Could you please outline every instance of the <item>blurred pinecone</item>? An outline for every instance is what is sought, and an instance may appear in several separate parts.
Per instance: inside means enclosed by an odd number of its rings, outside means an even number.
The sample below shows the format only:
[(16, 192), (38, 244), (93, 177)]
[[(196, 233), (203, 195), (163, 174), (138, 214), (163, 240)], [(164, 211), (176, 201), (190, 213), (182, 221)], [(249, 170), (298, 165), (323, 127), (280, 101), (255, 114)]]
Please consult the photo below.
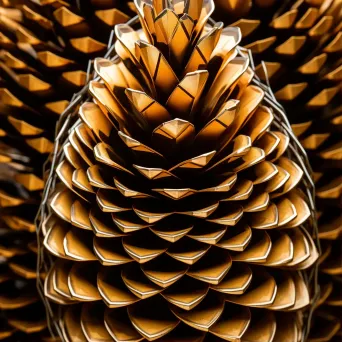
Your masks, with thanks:
[(342, 204), (342, 162), (342, 141), (341, 136), (342, 128), (341, 86), (342, 74), (342, 23), (341, 0), (262, 1), (214, 0), (217, 6), (216, 17), (223, 19), (226, 25), (240, 26), (243, 34), (242, 44), (252, 50), (256, 61), (256, 69), (259, 76), (265, 80), (265, 74), (260, 61), (264, 61), (270, 83), (277, 99), (285, 108), (295, 131), (306, 150), (314, 170), (317, 190), (316, 202), (319, 218), (319, 228), (323, 251), (321, 259), (320, 277), (321, 293), (320, 307), (313, 322), (313, 330), (309, 340), (316, 341), (330, 341), (336, 333), (336, 339), (340, 341), (342, 332), (339, 318), (342, 317), (341, 300), (342, 249), (341, 244), (342, 220), (341, 210)]
[(295, 341), (301, 341), (304, 322), (304, 310), (310, 303), (309, 290), (300, 270), (308, 269), (319, 257), (311, 235), (311, 215), (301, 180), (304, 171), (290, 158), (289, 137), (276, 128), (272, 108), (263, 101), (265, 94), (261, 88), (251, 84), (254, 75), (247, 56), (238, 55), (236, 47), (241, 39), (240, 30), (233, 27), (223, 28), (223, 24), (205, 25), (213, 9), (212, 1), (179, 1), (173, 7), (171, 3), (154, 0), (153, 5), (136, 0), (144, 33), (124, 24), (115, 26), (117, 60), (97, 58), (94, 67), (101, 80), (90, 82), (89, 91), (95, 102), (86, 102), (81, 106), (78, 118), (60, 152), (62, 157), (57, 166), (58, 181), (49, 203), (50, 215), (43, 221), (44, 245), (49, 252), (57, 257), (45, 280), (45, 295), (63, 309), (60, 326), (65, 340), (70, 341), (204, 341)]
[(110, 32), (114, 24), (125, 22), (133, 13), (128, 1), (81, 1), (57, 1), (1, 0), (0, 5), (0, 158), (0, 232), (1, 236), (0, 249), (0, 339), (11, 341), (41, 341), (47, 333), (44, 307), (39, 298), (36, 288), (36, 259), (37, 247), (34, 220), (41, 198), (41, 192), (44, 186), (42, 166), (53, 147), (54, 128), (59, 115), (67, 106), (72, 94), (85, 84), (89, 58), (103, 55), (106, 50)]

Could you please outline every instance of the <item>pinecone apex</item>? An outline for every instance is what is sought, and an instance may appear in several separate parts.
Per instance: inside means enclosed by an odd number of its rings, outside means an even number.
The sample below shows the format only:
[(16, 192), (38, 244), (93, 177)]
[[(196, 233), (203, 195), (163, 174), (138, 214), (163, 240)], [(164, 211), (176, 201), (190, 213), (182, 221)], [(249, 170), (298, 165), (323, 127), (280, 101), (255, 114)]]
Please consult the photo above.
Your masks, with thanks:
[[(232, 111), (237, 109), (240, 100), (227, 100), (229, 89), (236, 85), (235, 94), (243, 93), (241, 87), (245, 88), (253, 77), (253, 72), (248, 67), (249, 59), (237, 55), (236, 47), (242, 37), (239, 28), (229, 27), (223, 29), (223, 23), (217, 23), (213, 26), (207, 25), (207, 21), (214, 8), (213, 3), (209, 1), (204, 4), (200, 12), (197, 7), (203, 4), (199, 0), (195, 6), (198, 12), (187, 3), (179, 2), (173, 7), (172, 2), (167, 2), (164, 8), (159, 8), (160, 13), (149, 3), (140, 1), (136, 3), (144, 32), (135, 31), (127, 24), (116, 25), (115, 32), (117, 39), (115, 46), (120, 59), (113, 62), (102, 58), (95, 59), (95, 70), (106, 86), (94, 81), (90, 83), (89, 91), (101, 108), (100, 98), (108, 98), (112, 94), (110, 106), (105, 105), (118, 129), (129, 135), (142, 136), (141, 131), (146, 131), (158, 136), (160, 129), (165, 134), (172, 135), (174, 140), (184, 129), (193, 135), (196, 131), (200, 131), (220, 111), (223, 121), (228, 116), (232, 119)], [(262, 90), (254, 86), (249, 86), (249, 92), (259, 93), (260, 100), (263, 94)], [(150, 11), (152, 22), (145, 19), (146, 7)], [(188, 13), (175, 12), (179, 7)], [(185, 24), (185, 19), (189, 25)]]

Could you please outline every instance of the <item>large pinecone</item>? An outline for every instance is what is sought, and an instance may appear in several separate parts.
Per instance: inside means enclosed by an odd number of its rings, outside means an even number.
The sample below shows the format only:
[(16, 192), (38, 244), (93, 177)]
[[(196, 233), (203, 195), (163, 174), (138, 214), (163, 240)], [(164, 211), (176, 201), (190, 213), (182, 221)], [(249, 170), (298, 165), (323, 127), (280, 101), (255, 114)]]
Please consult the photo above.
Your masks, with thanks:
[(59, 116), (67, 106), (73, 93), (83, 87), (86, 82), (86, 74), (89, 58), (103, 55), (106, 50), (112, 25), (125, 22), (133, 13), (126, 1), (83, 1), (80, 8), (75, 1), (57, 1), (1, 0), (0, 5), (0, 145), (0, 304), (0, 338), (9, 341), (46, 341), (49, 334), (46, 328), (45, 308), (41, 302), (36, 287), (36, 257), (37, 249), (34, 219), (38, 209), (44, 184), (42, 166), (53, 147), (54, 127)]
[(270, 1), (246, 1), (216, 0), (217, 8), (216, 17), (222, 17), (226, 25), (230, 24), (240, 26), (243, 33), (242, 44), (252, 50), (257, 63), (256, 70), (260, 77), (265, 79), (264, 71), (260, 61), (264, 61), (269, 81), (277, 99), (286, 109), (295, 132), (299, 137), (308, 154), (314, 170), (317, 189), (316, 203), (319, 216), (319, 236), (322, 241), (322, 252), (319, 282), (321, 286), (321, 297), (317, 314), (313, 322), (313, 330), (309, 340), (316, 341), (328, 341), (337, 333), (336, 339), (340, 341), (342, 332), (340, 321), (342, 316), (341, 305), (341, 238), (342, 227), (341, 204), (342, 192), (341, 179), (342, 142), (341, 137), (342, 109), (340, 100), (342, 73), (342, 34), (341, 30), (342, 0)]
[(125, 24), (115, 26), (117, 59), (111, 60), (101, 58), (95, 59), (95, 70), (101, 79), (90, 82), (89, 90), (94, 102), (84, 102), (79, 111), (79, 117), (62, 147), (63, 153), (56, 172), (59, 178), (49, 203), (51, 213), (42, 223), (46, 250), (56, 256), (45, 282), (45, 294), (51, 301), (61, 304), (62, 314), (59, 326), (66, 341), (140, 341), (144, 340), (177, 341), (227, 340), (260, 341), (299, 341), (303, 336), (304, 310), (310, 303), (309, 290), (301, 272), (311, 266), (319, 257), (311, 235), (311, 213), (301, 180), (304, 171), (291, 158), (288, 135), (274, 124), (274, 113), (261, 88), (252, 84), (254, 73), (249, 66), (249, 59), (236, 49), (241, 37), (240, 29), (232, 27), (223, 28), (222, 22), (211, 26), (206, 23), (214, 8), (212, 1), (179, 1), (175, 3), (156, 1), (152, 4), (136, 0), (143, 31), (135, 31)]

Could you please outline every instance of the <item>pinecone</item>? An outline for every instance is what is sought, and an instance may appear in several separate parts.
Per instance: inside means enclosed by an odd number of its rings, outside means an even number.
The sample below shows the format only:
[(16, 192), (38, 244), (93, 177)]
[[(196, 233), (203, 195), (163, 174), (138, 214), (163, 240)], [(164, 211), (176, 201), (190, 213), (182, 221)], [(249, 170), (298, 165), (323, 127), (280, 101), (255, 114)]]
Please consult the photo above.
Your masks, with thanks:
[(9, 1), (1, 0), (0, 5), (0, 138), (0, 232), (1, 236), (0, 249), (0, 340), (13, 341), (52, 341), (46, 328), (45, 309), (36, 289), (36, 270), (37, 246), (34, 219), (38, 210), (44, 185), (42, 166), (53, 147), (54, 128), (59, 116), (67, 106), (73, 93), (84, 87), (89, 58), (104, 55), (113, 24), (126, 22), (133, 13), (128, 2), (106, 1), (83, 1), (80, 9), (75, 1), (41, 1), (17, 0)]
[[(322, 241), (322, 252), (319, 282), (321, 289), (321, 297), (318, 303), (317, 317), (313, 321), (313, 330), (309, 341), (330, 341), (336, 334), (336, 339), (340, 340), (342, 332), (340, 318), (342, 316), (340, 294), (342, 268), (341, 267), (341, 236), (342, 226), (341, 205), (342, 193), (341, 178), (342, 142), (341, 137), (342, 109), (340, 100), (342, 73), (342, 34), (341, 30), (342, 4), (341, 0), (314, 0), (277, 2), (273, 1), (242, 1), (216, 0), (217, 8), (216, 17), (224, 19), (226, 25), (240, 26), (243, 35), (242, 44), (253, 51), (256, 62), (256, 70), (261, 79), (266, 79), (264, 67), (267, 71), (267, 77), (277, 99), (286, 109), (294, 131), (307, 151), (314, 173), (317, 190), (316, 201), (319, 219), (319, 236)], [(265, 63), (263, 68), (261, 61)]]
[(277, 109), (262, 88), (254, 84), (254, 74), (247, 55), (237, 47), (241, 38), (240, 28), (225, 27), (219, 22), (212, 26), (206, 23), (214, 9), (213, 1), (154, 1), (150, 3), (138, 0), (136, 4), (143, 30), (135, 30), (125, 23), (115, 27), (117, 56), (113, 60), (98, 58), (93, 62), (99, 78), (89, 83), (89, 92), (94, 101), (82, 103), (77, 121), (73, 124), (64, 117), (69, 133), (53, 162), (57, 162), (56, 174), (51, 173), (45, 195), (54, 190), (49, 199), (49, 217), (42, 216), (42, 228), (46, 250), (56, 257), (46, 278), (44, 290), (49, 301), (60, 304), (55, 317), (56, 326), (66, 341), (204, 341), (300, 341), (303, 337), (305, 307), (310, 305), (309, 288), (301, 273), (314, 264), (318, 255), (312, 235), (312, 217), (302, 180), (303, 170), (291, 157), (292, 141), (276, 117)]

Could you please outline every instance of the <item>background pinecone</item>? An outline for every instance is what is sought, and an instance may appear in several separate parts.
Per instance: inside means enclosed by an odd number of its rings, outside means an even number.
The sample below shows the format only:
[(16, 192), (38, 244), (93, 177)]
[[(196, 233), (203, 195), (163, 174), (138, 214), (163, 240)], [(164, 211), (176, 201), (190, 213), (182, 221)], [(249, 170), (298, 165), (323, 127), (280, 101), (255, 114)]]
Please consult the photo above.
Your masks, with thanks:
[(113, 25), (127, 21), (133, 13), (129, 2), (121, 1), (82, 1), (81, 5), (74, 1), (56, 1), (2, 0), (0, 10), (0, 109), (0, 218), (1, 226), (0, 259), (1, 263), (0, 284), (0, 339), (11, 341), (33, 341), (48, 340), (46, 328), (45, 310), (36, 289), (36, 257), (37, 249), (34, 219), (38, 209), (44, 185), (42, 167), (48, 155), (52, 150), (55, 124), (60, 114), (67, 106), (72, 95), (85, 85), (89, 58), (104, 55)]
[(278, 101), (285, 107), (293, 128), (307, 152), (313, 169), (317, 195), (316, 199), (319, 221), (319, 228), (323, 251), (320, 262), (321, 266), (320, 271), (321, 297), (317, 314), (313, 322), (313, 330), (309, 340), (316, 341), (329, 341), (337, 333), (336, 339), (340, 340), (342, 331), (340, 327), (341, 307), (341, 235), (342, 227), (341, 204), (342, 183), (341, 172), (342, 148), (341, 131), (342, 115), (341, 108), (342, 53), (341, 10), (342, 4), (341, 0), (297, 1), (285, 1), (280, 3), (275, 1), (242, 1), (216, 0), (217, 10), (214, 16), (223, 19), (226, 25), (230, 24), (241, 27), (243, 35), (242, 44), (252, 50), (255, 58), (257, 74), (264, 80), (266, 75), (260, 62), (264, 61), (269, 81)]
[(117, 25), (115, 29), (118, 40), (115, 45), (119, 58), (112, 60), (100, 58), (95, 60), (95, 70), (101, 79), (90, 82), (89, 91), (95, 102), (84, 102), (79, 111), (79, 117), (70, 130), (67, 140), (60, 145), (56, 172), (61, 182), (56, 183), (55, 174), (49, 180), (47, 193), (54, 188), (49, 203), (50, 214), (47, 218), (44, 204), (41, 229), (46, 249), (56, 257), (45, 281), (45, 295), (53, 302), (61, 305), (62, 315), (55, 315), (57, 325), (66, 340), (75, 341), (94, 340), (139, 341), (143, 340), (178, 341), (226, 340), (263, 341), (299, 341), (303, 338), (304, 310), (310, 303), (310, 290), (301, 272), (314, 264), (318, 257), (312, 234), (312, 219), (305, 188), (309, 185), (302, 182), (303, 170), (291, 158), (290, 139), (278, 118), (278, 109), (272, 105), (271, 97), (258, 86), (252, 85), (254, 73), (249, 66), (249, 57), (235, 48), (241, 39), (239, 28), (223, 28), (222, 23), (204, 26), (213, 9), (212, 3), (188, 2), (189, 8), (180, 2), (174, 7), (154, 1), (155, 7), (137, 1), (144, 34), (126, 25)]

